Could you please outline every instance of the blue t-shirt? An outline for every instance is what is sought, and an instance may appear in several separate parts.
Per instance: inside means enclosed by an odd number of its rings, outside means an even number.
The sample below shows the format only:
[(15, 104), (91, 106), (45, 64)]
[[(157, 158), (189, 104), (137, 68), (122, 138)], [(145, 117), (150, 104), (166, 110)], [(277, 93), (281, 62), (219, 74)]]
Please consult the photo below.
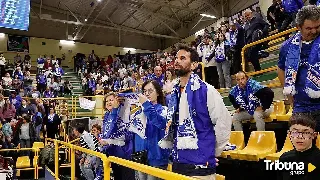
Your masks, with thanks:
[[(305, 81), (307, 76), (308, 64), (307, 66), (308, 60), (308, 58), (310, 54), (313, 43), (303, 43), (302, 46), (301, 51), (299, 68), (298, 70), (296, 84), (295, 86), (297, 94), (295, 95), (294, 96), (294, 107), (293, 112), (308, 112), (319, 111), (320, 109), (320, 98), (316, 99), (310, 98), (306, 93), (304, 90), (305, 88)], [(286, 56), (289, 49), (290, 44), (286, 44), (281, 48), (280, 52), (278, 66), (280, 69), (285, 70), (285, 66)]]

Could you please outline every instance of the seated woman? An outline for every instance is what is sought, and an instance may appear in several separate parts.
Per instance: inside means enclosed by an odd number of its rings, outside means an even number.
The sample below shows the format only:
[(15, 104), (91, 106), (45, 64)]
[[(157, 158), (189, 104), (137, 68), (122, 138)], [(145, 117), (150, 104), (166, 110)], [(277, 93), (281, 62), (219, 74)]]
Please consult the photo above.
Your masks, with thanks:
[[(147, 80), (142, 86), (142, 92), (144, 93), (139, 95), (139, 101), (142, 105), (141, 109), (134, 113), (130, 121), (130, 126), (129, 130), (135, 133), (134, 141), (135, 143), (135, 151), (133, 154), (133, 159), (146, 159), (148, 162), (140, 162), (157, 168), (166, 169), (168, 164), (169, 152), (168, 150), (162, 149), (158, 146), (158, 142), (164, 137), (166, 125), (166, 117), (167, 107), (163, 106), (164, 102), (164, 96), (160, 86), (158, 82), (154, 80)], [(158, 178), (139, 172), (139, 179), (141, 180), (154, 179)]]
[(71, 83), (67, 80), (64, 82), (64, 88), (63, 86), (64, 92), (65, 94), (72, 95), (72, 91), (73, 87)]

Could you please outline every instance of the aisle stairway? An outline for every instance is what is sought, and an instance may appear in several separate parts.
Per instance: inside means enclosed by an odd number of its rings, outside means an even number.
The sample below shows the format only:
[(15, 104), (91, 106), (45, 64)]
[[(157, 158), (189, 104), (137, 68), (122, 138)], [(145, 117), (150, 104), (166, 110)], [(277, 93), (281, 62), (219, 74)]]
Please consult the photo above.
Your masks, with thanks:
[[(69, 82), (73, 85), (72, 96), (77, 97), (83, 95), (83, 89), (81, 84), (81, 80), (78, 76), (76, 72), (71, 68), (63, 67), (65, 71), (65, 75), (61, 77), (64, 79), (62, 80), (69, 80)], [(76, 110), (77, 117), (87, 117), (91, 115), (92, 113), (92, 111), (80, 108), (80, 105), (78, 100), (76, 104), (77, 108), (77, 112)], [(68, 104), (70, 108), (69, 109), (73, 106), (71, 104), (71, 99), (70, 101), (69, 99)], [(64, 96), (67, 97), (71, 97), (69, 96)]]
[[(268, 43), (269, 47), (265, 51), (270, 53), (269, 57), (260, 59), (260, 62), (262, 70), (263, 70), (277, 66), (277, 63), (279, 59), (279, 50), (281, 46), (281, 45), (284, 41), (284, 37), (282, 37), (271, 41)], [(277, 77), (277, 71), (275, 70), (271, 70), (273, 71), (269, 71), (262, 74), (250, 76), (255, 80), (256, 80), (266, 86), (268, 86), (272, 85), (271, 89), (275, 92), (275, 96), (274, 100), (283, 100), (284, 98), (282, 94), (282, 90), (279, 86), (273, 87), (275, 84), (279, 84), (279, 81)], [(229, 100), (228, 96), (230, 91), (230, 89), (219, 89), (219, 91), (223, 97), (224, 102), (225, 104), (232, 113), (234, 110), (230, 101)], [(233, 79), (232, 83), (233, 87), (236, 84), (234, 75), (232, 78)], [(250, 63), (250, 69), (253, 69), (252, 65)]]

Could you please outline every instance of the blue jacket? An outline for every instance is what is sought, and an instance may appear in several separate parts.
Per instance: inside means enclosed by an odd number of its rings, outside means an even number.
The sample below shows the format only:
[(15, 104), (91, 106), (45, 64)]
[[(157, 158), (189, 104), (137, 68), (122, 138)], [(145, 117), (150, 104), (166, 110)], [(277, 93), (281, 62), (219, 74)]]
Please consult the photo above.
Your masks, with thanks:
[(40, 84), (46, 84), (47, 83), (47, 79), (45, 75), (43, 74), (41, 74), (37, 76), (37, 82)]
[(290, 13), (295, 13), (304, 6), (304, 2), (301, 0), (283, 0), (282, 3), (282, 4), (284, 8), (285, 12)]
[(164, 76), (162, 73), (160, 77), (157, 77), (154, 73), (152, 76), (152, 79), (158, 82), (161, 87), (163, 87), (164, 81)]
[(11, 103), (15, 106), (15, 109), (17, 109), (21, 106), (22, 98), (21, 99), (20, 95), (16, 95), (15, 99), (14, 97), (13, 99), (12, 96), (9, 96), (9, 99)]
[(163, 149), (162, 149), (158, 146), (158, 142), (164, 137), (166, 125), (166, 117), (164, 117), (160, 115), (163, 109), (162, 105), (161, 104), (157, 104), (153, 105), (151, 102), (148, 101), (142, 104), (143, 108), (144, 108), (143, 111), (147, 118), (146, 131), (145, 130), (146, 139), (142, 139), (139, 135), (135, 134), (135, 152), (146, 150), (147, 150), (148, 154), (148, 164), (152, 166), (163, 166), (168, 164), (169, 152), (169, 150)]
[(23, 72), (19, 72), (15, 71), (13, 75), (13, 79), (17, 74), (18, 78), (18, 79), (23, 80), (24, 78)]
[[(111, 156), (114, 156), (125, 159), (130, 159), (133, 149), (133, 140), (132, 133), (127, 131), (126, 130), (125, 141), (125, 146), (109, 145), (103, 147), (103, 152), (104, 152)], [(104, 117), (102, 131), (102, 139), (106, 139), (110, 138), (112, 134), (117, 132), (117, 119), (120, 108), (113, 108), (112, 112), (106, 112)], [(106, 126), (110, 126), (110, 132), (106, 132)], [(107, 121), (111, 121), (111, 123), (109, 122)]]
[(42, 58), (38, 58), (37, 61), (38, 64), (44, 64), (45, 62), (46, 61)]

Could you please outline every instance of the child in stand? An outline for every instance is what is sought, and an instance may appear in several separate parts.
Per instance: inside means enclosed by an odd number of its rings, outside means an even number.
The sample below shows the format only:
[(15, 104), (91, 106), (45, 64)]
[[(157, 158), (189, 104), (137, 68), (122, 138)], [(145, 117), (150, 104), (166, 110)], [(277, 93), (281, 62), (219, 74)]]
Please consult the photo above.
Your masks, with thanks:
[[(312, 119), (309, 115), (302, 113), (297, 114), (293, 114), (289, 121), (289, 130), (288, 132), (292, 143), (294, 147), (294, 149), (285, 153), (281, 155), (279, 161), (282, 162), (288, 162), (292, 163), (294, 162), (298, 163), (303, 162), (304, 164), (304, 172), (299, 172), (295, 169), (292, 171), (280, 171), (278, 179), (281, 180), (292, 180), (296, 179), (303, 180), (318, 180), (320, 176), (320, 150), (313, 144), (313, 140), (317, 137), (317, 131), (315, 133), (316, 121)], [(311, 163), (316, 168), (309, 173), (308, 170)]]

